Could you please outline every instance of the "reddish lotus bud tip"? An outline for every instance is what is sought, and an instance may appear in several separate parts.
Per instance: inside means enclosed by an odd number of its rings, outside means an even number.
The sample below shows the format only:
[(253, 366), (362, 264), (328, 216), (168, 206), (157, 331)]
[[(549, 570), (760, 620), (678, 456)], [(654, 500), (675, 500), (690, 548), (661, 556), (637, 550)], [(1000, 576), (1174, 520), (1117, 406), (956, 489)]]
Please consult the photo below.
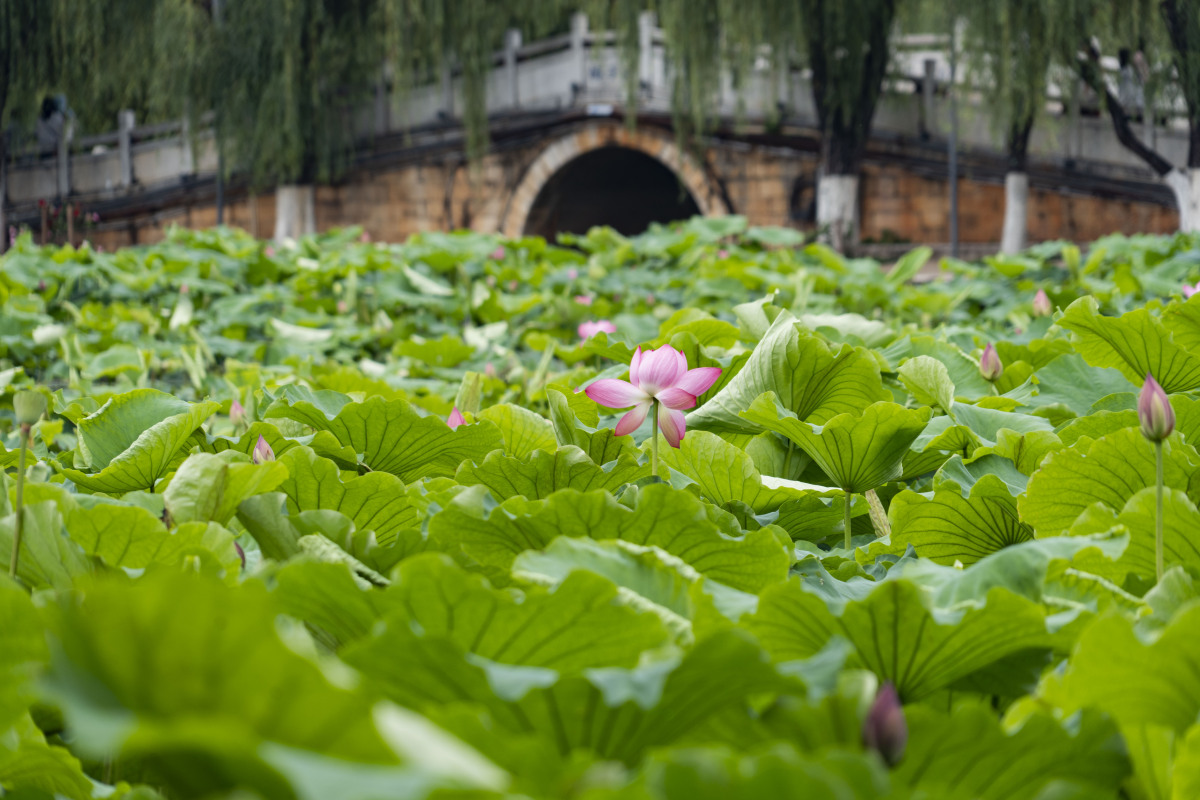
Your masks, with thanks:
[(890, 765), (895, 765), (903, 756), (907, 741), (908, 734), (904, 711), (894, 686), (888, 681), (880, 688), (863, 724), (862, 735), (864, 746), (879, 753), (885, 762)]
[(1175, 414), (1166, 393), (1152, 376), (1148, 374), (1138, 398), (1137, 409), (1141, 431), (1145, 437), (1152, 442), (1161, 442), (1170, 436), (1175, 426)]
[(455, 406), (447, 419), (447, 424), (452, 430), (456, 430), (460, 426), (466, 423), (465, 417), (462, 414)]
[(260, 435), (252, 454), (252, 461), (256, 464), (261, 464), (266, 462), (275, 460), (275, 455), (273, 450), (262, 435)]
[(997, 380), (1003, 373), (1003, 365), (993, 344), (989, 343), (986, 347), (981, 357), (979, 366), (981, 375), (988, 381), (993, 382)]
[(231, 422), (235, 424), (240, 424), (246, 420), (246, 413), (244, 408), (236, 398), (232, 400), (229, 414)]
[(1034, 316), (1039, 317), (1049, 316), (1053, 310), (1052, 304), (1044, 289), (1039, 289), (1032, 303), (1032, 311)]

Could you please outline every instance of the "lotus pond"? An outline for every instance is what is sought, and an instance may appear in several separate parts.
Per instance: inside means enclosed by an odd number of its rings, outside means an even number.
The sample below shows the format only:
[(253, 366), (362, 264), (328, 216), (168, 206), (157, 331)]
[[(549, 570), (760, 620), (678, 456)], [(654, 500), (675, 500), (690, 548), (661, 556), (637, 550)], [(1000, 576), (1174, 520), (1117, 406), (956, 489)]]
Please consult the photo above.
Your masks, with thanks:
[(173, 231), (164, 243), (110, 253), (18, 243), (0, 262), (0, 550), (7, 568), (0, 577), (0, 795), (27, 798), (646, 798), (1192, 798), (1200, 796), (1200, 326), (1200, 237), (1109, 237), (1083, 249), (1064, 242), (971, 264), (913, 251), (888, 268), (803, 242), (796, 232), (704, 218), (627, 239), (606, 228), (556, 243), (472, 234), (421, 234), (402, 244), (371, 244), (354, 229), (289, 243), (263, 243), (235, 230)]

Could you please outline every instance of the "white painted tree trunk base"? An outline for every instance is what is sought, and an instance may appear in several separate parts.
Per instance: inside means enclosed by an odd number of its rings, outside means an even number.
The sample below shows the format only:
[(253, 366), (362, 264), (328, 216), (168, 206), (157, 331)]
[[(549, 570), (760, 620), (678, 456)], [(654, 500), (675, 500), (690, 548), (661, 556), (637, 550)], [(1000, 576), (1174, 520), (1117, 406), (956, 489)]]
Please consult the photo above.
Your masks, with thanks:
[(313, 185), (281, 185), (276, 188), (276, 202), (275, 207), (276, 217), (274, 235), (274, 240), (294, 239), (316, 232), (315, 215), (315, 194)]
[(1006, 199), (1001, 244), (1001, 252), (1005, 254), (1015, 254), (1025, 249), (1027, 245), (1028, 183), (1028, 174), (1021, 172), (1007, 172), (1005, 180)]
[(1179, 228), (1181, 232), (1192, 232), (1200, 230), (1200, 168), (1172, 170), (1163, 177), (1163, 181), (1173, 190), (1179, 214)]
[(817, 225), (822, 230), (821, 239), (840, 251), (844, 251), (845, 247), (857, 243), (859, 222), (858, 205), (858, 195), (859, 177), (855, 175), (836, 174), (820, 176), (817, 189)]

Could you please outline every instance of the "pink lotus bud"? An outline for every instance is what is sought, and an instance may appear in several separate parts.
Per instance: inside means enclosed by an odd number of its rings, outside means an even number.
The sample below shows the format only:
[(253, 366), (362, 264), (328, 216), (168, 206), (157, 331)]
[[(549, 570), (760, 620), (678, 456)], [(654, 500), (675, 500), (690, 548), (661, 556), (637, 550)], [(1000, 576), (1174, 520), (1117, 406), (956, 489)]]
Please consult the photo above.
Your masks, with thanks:
[(231, 422), (235, 425), (240, 425), (246, 421), (246, 413), (244, 408), (236, 398), (232, 400), (229, 414)]
[(519, 285), (517, 280), (509, 280), (507, 287), (509, 292), (513, 292), (517, 291)]
[(656, 302), (656, 297), (652, 294), (648, 294), (646, 297), (646, 301), (648, 305), (655, 305), (657, 301)]
[(363, 243), (369, 243), (372, 241), (371, 236), (365, 229), (360, 235), (359, 241)]
[(269, 245), (264, 248), (264, 253), (268, 258), (275, 257), (275, 249)]
[(593, 298), (588, 295), (578, 295), (574, 297), (574, 301), (579, 304), (586, 306), (591, 306), (593, 302)]
[(890, 682), (886, 682), (879, 690), (863, 724), (862, 735), (865, 747), (877, 751), (888, 765), (895, 765), (902, 758), (906, 745), (908, 734), (904, 713), (895, 688)]
[(1200, 291), (1200, 281), (1195, 286), (1189, 285), (1184, 285), (1182, 288), (1182, 292), (1185, 298), (1191, 298), (1195, 294)]
[(979, 366), (981, 375), (988, 381), (993, 382), (997, 380), (1003, 373), (1003, 365), (993, 344), (989, 343), (986, 347), (981, 357)]
[(491, 362), (487, 362), (485, 366), (484, 371), (485, 376), (490, 378), (494, 378), (498, 375), (495, 366)]
[(460, 426), (467, 422), (461, 412), (455, 406), (447, 419), (447, 424), (452, 430), (456, 430)]
[(347, 313), (349, 309), (348, 303), (344, 300), (339, 300), (336, 304), (336, 309), (338, 313), (343, 314)]
[(39, 280), (37, 288), (38, 293), (46, 291), (46, 284), (44, 280)]
[(185, 295), (189, 293), (190, 290), (188, 284), (182, 283), (179, 290), (181, 295)]
[(728, 258), (729, 254), (727, 250), (723, 249), (720, 249), (717, 254), (719, 258), (723, 259)]
[(275, 455), (273, 450), (262, 435), (260, 435), (252, 453), (252, 461), (256, 464), (261, 464), (266, 462), (275, 460)]
[(579, 275), (578, 270), (572, 267), (567, 270), (567, 275), (568, 279), (573, 281), (578, 279)]
[(505, 259), (506, 255), (506, 249), (502, 246), (498, 246), (491, 254), (491, 259), (497, 261), (501, 261)]
[(1053, 310), (1052, 304), (1044, 289), (1039, 289), (1032, 303), (1032, 312), (1035, 317), (1040, 317), (1049, 316)]
[(602, 332), (611, 334), (616, 332), (616, 327), (610, 320), (599, 320), (595, 321), (587, 321), (580, 324), (577, 329), (578, 334), (581, 338), (586, 340)]
[(100, 215), (96, 212), (91, 213), (91, 221), (94, 223), (98, 223), (100, 220)]
[(1175, 415), (1166, 393), (1150, 374), (1148, 374), (1139, 395), (1137, 406), (1139, 422), (1143, 435), (1152, 442), (1162, 442), (1172, 433), (1175, 423)]

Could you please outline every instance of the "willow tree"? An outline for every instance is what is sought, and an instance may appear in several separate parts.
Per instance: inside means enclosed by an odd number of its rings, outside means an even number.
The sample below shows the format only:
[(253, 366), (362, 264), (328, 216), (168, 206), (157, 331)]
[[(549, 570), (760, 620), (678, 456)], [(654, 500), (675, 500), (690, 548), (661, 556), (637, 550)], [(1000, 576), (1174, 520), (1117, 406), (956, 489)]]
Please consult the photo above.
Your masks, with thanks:
[(35, 116), (41, 95), (55, 81), (53, 19), (46, 4), (37, 0), (4, 0), (0, 5), (0, 253), (4, 252), (8, 245), (7, 202), (7, 132), (12, 124), (29, 124)]
[[(1200, 230), (1200, 5), (1193, 0), (1057, 0), (1053, 5), (1057, 21), (1054, 28), (1062, 59), (1102, 99), (1120, 143), (1142, 160), (1173, 192), (1179, 212), (1181, 231)], [(1184, 101), (1189, 125), (1189, 151), (1186, 164), (1178, 167), (1137, 134), (1134, 124), (1141, 109), (1126, 108), (1112, 88), (1102, 67), (1102, 58), (1122, 49), (1137, 49), (1144, 64), (1171, 72), (1170, 89)], [(1144, 114), (1154, 114), (1153, 95), (1148, 91)]]
[(1006, 198), (1001, 245), (1002, 252), (1015, 253), (1025, 248), (1027, 239), (1028, 183), (1028, 146), (1034, 125), (1045, 102), (1047, 77), (1053, 53), (1051, 25), (1055, 0), (975, 0), (961, 5), (966, 23), (964, 43), (975, 88), (982, 92), (991, 115), (1003, 131), (1007, 158), (1005, 184)]

